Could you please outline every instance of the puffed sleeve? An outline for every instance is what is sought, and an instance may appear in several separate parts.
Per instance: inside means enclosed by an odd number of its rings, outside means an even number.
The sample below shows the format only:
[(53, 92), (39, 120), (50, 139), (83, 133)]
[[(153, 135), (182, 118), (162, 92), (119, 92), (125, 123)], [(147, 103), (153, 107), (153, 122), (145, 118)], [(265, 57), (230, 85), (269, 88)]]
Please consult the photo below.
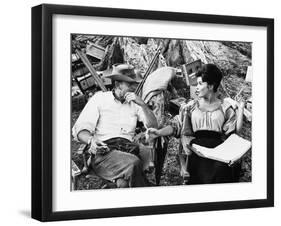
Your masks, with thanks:
[(237, 120), (235, 111), (231, 106), (229, 107), (225, 110), (225, 122), (223, 126), (223, 131), (225, 135), (227, 135), (233, 132), (235, 132), (236, 128), (236, 124)]
[(194, 107), (195, 103), (192, 99), (191, 101), (190, 101), (186, 104), (184, 104), (180, 107), (179, 114), (174, 117), (169, 123), (170, 127), (171, 125), (173, 129), (173, 136), (176, 136), (174, 137), (179, 138), (181, 135), (192, 136), (193, 134), (192, 126), (191, 121), (191, 112)]
[(72, 133), (74, 138), (78, 141), (78, 138), (77, 136), (81, 130), (86, 130), (93, 134), (95, 130), (99, 117), (99, 106), (102, 92), (98, 92), (89, 100), (84, 108), (80, 114), (77, 120), (72, 129)]

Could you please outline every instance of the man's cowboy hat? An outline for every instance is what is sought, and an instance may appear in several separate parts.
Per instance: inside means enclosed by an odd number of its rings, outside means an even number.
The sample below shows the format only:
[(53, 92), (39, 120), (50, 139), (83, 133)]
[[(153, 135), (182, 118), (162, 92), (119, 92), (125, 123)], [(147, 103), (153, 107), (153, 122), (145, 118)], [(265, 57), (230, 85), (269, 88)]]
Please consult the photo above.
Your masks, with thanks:
[(126, 64), (120, 64), (116, 65), (113, 65), (112, 73), (108, 75), (105, 75), (104, 78), (109, 78), (116, 81), (123, 81), (131, 83), (137, 83), (141, 82), (141, 78), (136, 73), (133, 66)]

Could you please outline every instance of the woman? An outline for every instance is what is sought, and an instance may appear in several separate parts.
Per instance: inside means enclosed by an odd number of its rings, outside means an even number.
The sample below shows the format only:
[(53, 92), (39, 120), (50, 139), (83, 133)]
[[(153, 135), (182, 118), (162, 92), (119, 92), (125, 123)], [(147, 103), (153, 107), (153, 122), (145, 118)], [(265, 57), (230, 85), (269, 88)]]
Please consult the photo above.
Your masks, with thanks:
[[(196, 92), (198, 96), (198, 100), (192, 100), (184, 106), (182, 106), (179, 113), (167, 127), (158, 130), (149, 128), (148, 133), (152, 139), (159, 136), (166, 136), (173, 135), (179, 138), (182, 134), (189, 137), (190, 145), (195, 144), (210, 148), (214, 148), (223, 142), (227, 136), (236, 131), (237, 118), (234, 110), (231, 104), (218, 98), (217, 93), (222, 77), (222, 73), (216, 65), (212, 64), (206, 64), (196, 73), (197, 81), (197, 87)], [(238, 180), (239, 172), (237, 165), (231, 167), (224, 163), (217, 161), (201, 157), (190, 151), (188, 159), (187, 169), (190, 175), (189, 184), (196, 184), (219, 183), (233, 182)]]

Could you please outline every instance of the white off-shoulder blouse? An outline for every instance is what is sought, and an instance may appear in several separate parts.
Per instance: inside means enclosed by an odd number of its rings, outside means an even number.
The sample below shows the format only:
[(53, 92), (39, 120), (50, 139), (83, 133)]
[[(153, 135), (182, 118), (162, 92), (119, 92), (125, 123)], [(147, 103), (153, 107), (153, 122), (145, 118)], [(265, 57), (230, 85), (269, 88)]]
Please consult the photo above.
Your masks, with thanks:
[(173, 134), (175, 137), (179, 137), (183, 134), (184, 135), (192, 136), (194, 132), (202, 130), (213, 131), (219, 132), (227, 135), (235, 130), (236, 126), (236, 120), (237, 122), (235, 111), (232, 107), (230, 103), (224, 100), (223, 99), (221, 105), (217, 108), (211, 111), (207, 111), (200, 109), (198, 101), (191, 100), (186, 104), (181, 106), (180, 110), (178, 115), (174, 117), (170, 124), (173, 128)]

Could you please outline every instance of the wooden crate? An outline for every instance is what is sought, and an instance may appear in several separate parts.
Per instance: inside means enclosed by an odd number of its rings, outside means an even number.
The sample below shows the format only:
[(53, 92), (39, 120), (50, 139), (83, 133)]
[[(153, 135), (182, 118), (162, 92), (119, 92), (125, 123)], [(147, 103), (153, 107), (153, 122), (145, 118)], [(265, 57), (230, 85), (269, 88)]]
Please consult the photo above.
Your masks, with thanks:
[(105, 50), (104, 48), (93, 43), (89, 43), (86, 47), (86, 54), (91, 56), (100, 60), (105, 56)]
[(77, 96), (72, 97), (72, 112), (75, 111), (79, 111), (83, 109), (87, 102), (86, 96), (82, 94)]

